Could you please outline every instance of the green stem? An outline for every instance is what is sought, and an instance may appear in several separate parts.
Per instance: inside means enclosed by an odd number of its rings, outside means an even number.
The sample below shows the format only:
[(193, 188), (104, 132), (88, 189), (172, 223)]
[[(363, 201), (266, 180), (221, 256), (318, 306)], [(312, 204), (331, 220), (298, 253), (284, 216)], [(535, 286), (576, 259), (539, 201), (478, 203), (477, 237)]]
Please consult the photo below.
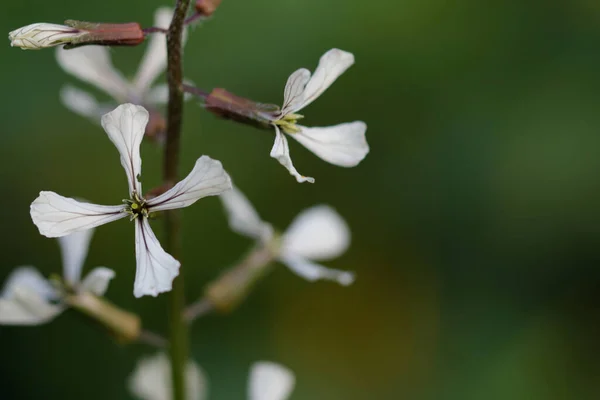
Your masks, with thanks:
[[(182, 37), (183, 27), (190, 0), (177, 0), (172, 21), (168, 30), (167, 37), (168, 64), (167, 75), (169, 90), (169, 98), (167, 116), (167, 131), (164, 152), (164, 161), (163, 180), (168, 185), (173, 185), (177, 180), (178, 176), (181, 130), (183, 114), (183, 96), (182, 85), (183, 77), (182, 54)], [(173, 400), (185, 400), (185, 369), (188, 359), (188, 329), (183, 319), (182, 315), (185, 305), (183, 266), (181, 267), (179, 276), (174, 280), (172, 290), (169, 296), (169, 344), (171, 364), (173, 395)], [(181, 260), (181, 220), (179, 211), (172, 210), (165, 213), (165, 227), (166, 231), (165, 244), (165, 250), (177, 259)]]

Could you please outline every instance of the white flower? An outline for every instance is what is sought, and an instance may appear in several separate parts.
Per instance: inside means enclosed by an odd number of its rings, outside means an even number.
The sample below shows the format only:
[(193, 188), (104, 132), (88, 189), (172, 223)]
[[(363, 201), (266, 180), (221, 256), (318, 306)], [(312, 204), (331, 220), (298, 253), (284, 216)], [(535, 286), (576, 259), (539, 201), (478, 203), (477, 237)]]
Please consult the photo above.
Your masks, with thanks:
[[(318, 205), (303, 211), (294, 220), (281, 237), (281, 244), (277, 253), (277, 259), (301, 277), (311, 281), (322, 279), (333, 280), (344, 286), (352, 284), (354, 280), (354, 273), (332, 269), (329, 269), (312, 261), (327, 260), (340, 256), (348, 247), (350, 242), (350, 232), (346, 223), (330, 206)], [(220, 197), (228, 215), (230, 228), (240, 234), (254, 239), (265, 244), (275, 239), (271, 225), (261, 220), (258, 214), (249, 201), (237, 188), (233, 187), (231, 191), (223, 193)]]
[[(165, 104), (168, 100), (168, 89), (166, 84), (152, 86), (157, 77), (165, 70), (167, 61), (166, 34), (153, 34), (149, 40), (148, 47), (138, 70), (132, 82), (125, 78), (112, 64), (109, 49), (105, 46), (86, 46), (69, 50), (57, 49), (56, 55), (59, 65), (68, 73), (96, 87), (111, 96), (117, 104), (129, 102), (151, 108), (155, 106)], [(61, 90), (60, 96), (64, 105), (72, 111), (80, 115), (97, 121), (99, 117), (113, 108), (114, 104), (101, 104), (89, 93), (67, 84)], [(172, 17), (172, 9), (163, 7), (156, 10), (154, 26), (162, 28), (168, 28)]]
[(163, 250), (148, 221), (149, 214), (160, 211), (186, 207), (203, 197), (220, 194), (231, 187), (230, 179), (223, 169), (221, 163), (206, 156), (199, 157), (189, 175), (165, 193), (149, 200), (142, 199), (140, 146), (149, 117), (148, 113), (143, 107), (125, 103), (102, 117), (102, 125), (119, 152), (122, 165), (126, 172), (130, 197), (123, 205), (107, 206), (87, 203), (64, 197), (52, 192), (43, 191), (31, 205), (31, 217), (42, 235), (49, 237), (61, 237), (77, 231), (83, 231), (109, 222), (128, 217), (135, 221), (135, 239), (137, 266), (134, 288), (134, 296), (152, 295), (171, 290), (173, 279), (178, 275), (180, 263)]
[(334, 81), (354, 63), (354, 57), (351, 53), (336, 49), (331, 49), (322, 56), (312, 77), (309, 70), (303, 68), (296, 71), (289, 77), (284, 90), (284, 102), (280, 111), (271, 118), (271, 123), (276, 133), (275, 141), (271, 151), (270, 156), (276, 159), (295, 177), (298, 182), (314, 182), (314, 178), (300, 175), (293, 165), (289, 153), (289, 148), (285, 133), (299, 142), (308, 149), (322, 159), (332, 164), (344, 167), (354, 167), (370, 152), (365, 136), (367, 126), (362, 120), (328, 127), (316, 127), (310, 128), (296, 124), (297, 120), (304, 117), (296, 112), (306, 107), (322, 94)]
[(72, 27), (48, 23), (34, 23), (15, 30), (9, 33), (9, 39), (11, 42), (11, 46), (25, 49), (36, 50), (61, 45), (59, 44), (69, 43), (75, 39), (88, 34), (87, 32)]
[[(34, 267), (24, 266), (18, 268), (9, 276), (0, 294), (0, 324), (13, 325), (38, 325), (50, 321), (60, 314), (67, 306), (62, 302), (64, 292), (45, 278)], [(98, 267), (94, 269), (82, 280), (80, 279), (84, 261), (88, 251), (89, 243), (94, 230), (89, 230), (75, 233), (59, 238), (63, 262), (63, 278), (65, 287), (76, 292), (90, 292), (101, 297), (107, 291), (109, 281), (115, 276), (114, 271), (104, 267)]]
[[(136, 397), (142, 400), (172, 400), (172, 393), (171, 366), (170, 361), (164, 353), (160, 353), (154, 356), (144, 358), (138, 362), (137, 366), (129, 380), (129, 389)], [(295, 376), (290, 370), (278, 364), (271, 362), (261, 361), (252, 365), (248, 382), (248, 400), (286, 400), (293, 390), (295, 383)], [(207, 398), (207, 380), (203, 372), (196, 363), (189, 361), (186, 367), (186, 400), (202, 400)]]
[(295, 382), (295, 376), (289, 369), (279, 364), (265, 361), (253, 363), (251, 368), (248, 386), (249, 400), (284, 400), (288, 398), (294, 388)]
[[(170, 367), (170, 362), (166, 354), (160, 352), (154, 356), (142, 358), (138, 363), (135, 370), (129, 380), (129, 390), (138, 398), (144, 400), (172, 400), (172, 381)], [(189, 361), (186, 367), (185, 375), (186, 389), (186, 400), (201, 400), (206, 398), (207, 386), (207, 381), (202, 371), (198, 365), (192, 361)]]

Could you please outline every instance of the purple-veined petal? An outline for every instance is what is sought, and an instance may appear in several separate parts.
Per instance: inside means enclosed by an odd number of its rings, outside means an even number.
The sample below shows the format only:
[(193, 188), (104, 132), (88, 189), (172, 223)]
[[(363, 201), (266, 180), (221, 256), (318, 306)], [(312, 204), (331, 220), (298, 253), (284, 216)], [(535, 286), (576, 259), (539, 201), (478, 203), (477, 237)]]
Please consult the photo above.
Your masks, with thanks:
[(96, 267), (84, 278), (79, 287), (79, 290), (83, 291), (87, 291), (92, 293), (98, 296), (103, 296), (106, 292), (108, 288), (109, 282), (113, 279), (115, 275), (114, 271), (108, 268), (104, 267)]
[[(169, 359), (165, 353), (158, 353), (158, 354), (140, 359), (138, 362), (134, 371), (129, 379), (129, 389), (138, 399), (145, 400), (172, 400), (172, 383), (170, 363)], [(186, 400), (204, 400), (207, 395), (207, 381), (204, 374), (198, 365), (192, 361), (188, 361), (186, 368)]]
[(294, 176), (299, 183), (306, 182), (314, 183), (314, 178), (301, 175), (296, 169), (293, 165), (292, 161), (289, 154), (289, 146), (286, 137), (280, 131), (278, 127), (275, 124), (274, 127), (276, 132), (274, 145), (271, 150), (270, 156), (278, 161), (283, 166), (289, 171), (290, 175)]
[(350, 243), (350, 231), (347, 224), (339, 214), (331, 207), (324, 205), (318, 205), (302, 211), (292, 222), (284, 234), (282, 240), (282, 252), (295, 254), (313, 260), (328, 260), (337, 257), (347, 250)]
[(206, 156), (202, 156), (196, 162), (194, 167), (187, 177), (178, 183), (172, 188), (166, 192), (148, 201), (147, 204), (149, 211), (153, 212), (186, 207), (194, 203), (203, 197), (217, 195), (231, 189), (231, 180), (223, 168), (221, 163)]
[(102, 126), (119, 152), (121, 163), (126, 172), (129, 186), (129, 195), (135, 190), (140, 196), (142, 193), (142, 186), (140, 181), (141, 175), (141, 166), (142, 162), (140, 154), (140, 145), (142, 141), (149, 118), (149, 114), (145, 108), (127, 103), (119, 106), (114, 110), (103, 116), (101, 122)]
[(58, 238), (59, 243), (61, 250), (63, 265), (63, 276), (68, 283), (74, 286), (79, 283), (84, 262), (88, 252), (90, 241), (94, 233), (94, 229), (89, 229), (77, 232), (64, 236)]
[(262, 242), (266, 242), (273, 236), (273, 230), (272, 226), (261, 219), (258, 213), (246, 197), (237, 187), (233, 186), (232, 189), (220, 195), (220, 198), (227, 214), (230, 228), (237, 233)]
[(172, 287), (172, 282), (179, 273), (180, 262), (164, 251), (146, 219), (141, 217), (135, 220), (135, 237), (136, 259), (137, 265), (134, 286), (134, 296), (138, 298), (147, 295), (156, 296), (160, 293), (170, 291)]
[(68, 26), (46, 23), (34, 23), (9, 32), (9, 38), (12, 47), (19, 47), (25, 50), (37, 50), (71, 42), (74, 39), (87, 34), (87, 32), (81, 31)]
[[(294, 95), (302, 100), (296, 100), (292, 102), (284, 109), (282, 109), (282, 115), (293, 113), (307, 106), (318, 97), (344, 72), (354, 63), (354, 58), (353, 54), (337, 49), (331, 49), (322, 56), (314, 73), (307, 83), (301, 95)], [(292, 76), (298, 73), (297, 70)], [(285, 103), (289, 103), (286, 99)]]
[(302, 131), (289, 135), (323, 160), (335, 165), (345, 167), (354, 167), (369, 153), (369, 147), (365, 139), (366, 128), (366, 124), (361, 121), (350, 122), (328, 127), (316, 127), (310, 128), (302, 126), (298, 126)]
[(289, 369), (278, 364), (271, 362), (261, 361), (253, 364), (251, 368), (248, 384), (248, 390), (249, 400), (285, 400), (290, 396), (295, 384), (295, 376)]
[(328, 268), (319, 264), (315, 263), (304, 258), (287, 252), (282, 252), (278, 259), (296, 274), (309, 281), (326, 280), (334, 281), (344, 286), (347, 286), (353, 283), (355, 278), (353, 273), (346, 271)]
[(281, 115), (285, 115), (295, 109), (299, 109), (304, 101), (304, 96), (303, 96), (306, 85), (310, 79), (311, 75), (310, 71), (304, 68), (301, 68), (291, 74), (286, 83), (284, 91), (284, 100), (281, 109)]
[(30, 212), (33, 222), (38, 228), (41, 234), (47, 237), (61, 237), (72, 233), (86, 230), (123, 218), (127, 216), (122, 205), (116, 206), (107, 206), (81, 202), (74, 199), (61, 196), (53, 192), (46, 191), (42, 191), (31, 205)]
[(58, 48), (56, 52), (56, 57), (59, 64), (65, 71), (81, 80), (93, 85), (107, 93), (119, 102), (127, 99), (130, 89), (130, 85), (120, 72), (114, 68), (110, 57), (109, 48), (102, 46), (85, 46), (69, 50)]

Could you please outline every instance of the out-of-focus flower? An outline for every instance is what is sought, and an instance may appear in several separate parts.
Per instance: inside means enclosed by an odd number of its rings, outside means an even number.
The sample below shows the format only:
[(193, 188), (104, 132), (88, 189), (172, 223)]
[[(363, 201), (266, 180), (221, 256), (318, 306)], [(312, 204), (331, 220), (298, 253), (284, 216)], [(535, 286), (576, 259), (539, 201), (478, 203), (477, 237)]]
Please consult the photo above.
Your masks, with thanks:
[(114, 276), (114, 271), (104, 267), (98, 267), (94, 269), (81, 281), (81, 272), (89, 248), (89, 244), (94, 230), (90, 229), (59, 238), (63, 264), (63, 273), (62, 280), (55, 279), (49, 280), (43, 277), (35, 268), (28, 266), (18, 267), (8, 278), (0, 294), (0, 324), (13, 325), (38, 325), (52, 320), (68, 307), (66, 298), (72, 294), (88, 292), (98, 296), (103, 296), (107, 289), (109, 282)]
[(120, 154), (120, 159), (127, 176), (130, 198), (124, 201), (123, 205), (107, 206), (81, 202), (74, 199), (61, 196), (53, 192), (43, 191), (31, 205), (31, 217), (42, 235), (49, 237), (59, 237), (82, 231), (120, 219), (128, 217), (135, 222), (135, 242), (137, 266), (134, 288), (134, 296), (152, 295), (171, 290), (173, 279), (178, 275), (180, 263), (163, 250), (151, 228), (148, 219), (149, 215), (155, 212), (186, 207), (203, 197), (220, 194), (231, 188), (231, 181), (219, 162), (205, 156), (199, 158), (189, 175), (170, 189), (157, 197), (147, 200), (142, 197), (140, 146), (149, 117), (148, 113), (143, 107), (125, 103), (102, 117), (102, 125)]
[[(134, 371), (129, 380), (129, 390), (138, 398), (144, 400), (172, 400), (172, 381), (170, 367), (170, 362), (166, 354), (160, 353), (153, 356), (143, 358), (138, 362)], [(197, 364), (190, 360), (186, 367), (185, 375), (186, 391), (186, 400), (202, 400), (206, 398), (207, 388), (207, 381), (203, 372)]]
[[(142, 400), (172, 400), (171, 364), (166, 354), (160, 353), (153, 356), (142, 358), (138, 363), (128, 382), (129, 390), (138, 398)], [(248, 400), (286, 400), (293, 390), (295, 383), (295, 375), (288, 369), (274, 362), (260, 361), (252, 365), (248, 381)], [(207, 398), (208, 388), (207, 380), (201, 368), (194, 361), (189, 361), (186, 367), (185, 375), (186, 389), (186, 400), (202, 400)]]
[[(157, 33), (152, 35), (149, 41), (147, 49), (136, 74), (131, 81), (125, 78), (112, 64), (109, 49), (102, 46), (88, 46), (71, 50), (57, 49), (56, 55), (59, 65), (68, 73), (96, 87), (113, 98), (114, 102), (102, 104), (93, 96), (87, 92), (70, 85), (66, 85), (61, 89), (60, 96), (62, 102), (68, 109), (97, 123), (101, 116), (114, 108), (116, 104), (131, 103), (143, 106), (150, 110), (151, 118), (147, 133), (153, 136), (162, 133), (165, 125), (164, 118), (155, 108), (168, 102), (168, 88), (166, 84), (152, 85), (157, 78), (166, 68), (167, 62), (166, 35)], [(155, 13), (155, 26), (164, 29), (168, 28), (172, 17), (172, 8), (159, 8)]]
[(288, 399), (295, 385), (295, 377), (292, 371), (282, 365), (272, 362), (263, 361), (257, 362), (252, 365), (248, 382), (248, 388), (249, 400), (284, 400)]
[(114, 24), (97, 23), (67, 20), (64, 25), (45, 23), (34, 23), (15, 30), (9, 33), (9, 38), (12, 47), (19, 47), (25, 50), (35, 50), (62, 45), (68, 48), (93, 44), (104, 45), (137, 45), (144, 41), (144, 34), (138, 23)]
[(279, 238), (274, 234), (272, 226), (262, 220), (255, 209), (241, 191), (234, 187), (231, 191), (223, 193), (220, 197), (227, 213), (230, 227), (233, 231), (256, 240), (264, 245), (268, 245), (274, 240), (279, 241), (278, 245), (274, 246), (275, 258), (289, 267), (293, 272), (306, 279), (312, 281), (323, 279), (333, 280), (344, 286), (352, 284), (354, 280), (354, 273), (327, 268), (314, 262), (332, 259), (337, 257), (347, 250), (350, 242), (350, 231), (346, 223), (334, 209), (325, 205), (318, 205), (303, 211), (294, 220), (284, 233)]
[(289, 148), (285, 133), (296, 140), (320, 158), (332, 164), (345, 167), (354, 167), (369, 153), (369, 147), (366, 141), (366, 125), (362, 120), (333, 126), (309, 128), (296, 123), (304, 116), (296, 113), (315, 100), (344, 72), (354, 63), (354, 57), (351, 53), (336, 49), (331, 49), (322, 56), (312, 77), (309, 70), (303, 68), (296, 71), (289, 77), (284, 92), (284, 101), (281, 108), (274, 105), (258, 103), (236, 96), (223, 89), (214, 89), (206, 99), (206, 108), (221, 117), (264, 127), (274, 126), (276, 137), (270, 155), (281, 163), (298, 182), (314, 182), (314, 178), (301, 175), (294, 167), (289, 154)]

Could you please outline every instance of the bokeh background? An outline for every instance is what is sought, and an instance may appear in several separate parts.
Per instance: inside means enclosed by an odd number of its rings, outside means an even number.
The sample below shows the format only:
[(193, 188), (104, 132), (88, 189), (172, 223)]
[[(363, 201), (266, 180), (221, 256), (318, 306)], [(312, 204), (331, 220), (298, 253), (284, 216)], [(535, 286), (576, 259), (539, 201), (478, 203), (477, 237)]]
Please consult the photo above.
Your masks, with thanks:
[[(412, 0), (367, 2), (358, 0), (225, 0), (214, 18), (194, 31), (185, 47), (185, 75), (202, 88), (222, 87), (261, 102), (280, 103), (287, 75), (301, 66), (313, 69), (322, 53), (335, 46), (355, 53), (357, 63), (304, 112), (307, 124), (318, 126), (360, 119), (367, 122), (371, 154), (354, 170), (326, 164), (294, 142), (291, 151), (297, 169), (318, 179), (314, 185), (296, 183), (269, 155), (272, 134), (217, 119), (192, 102), (186, 106), (182, 171), (188, 171), (201, 153), (220, 159), (263, 217), (283, 229), (301, 209), (319, 203), (333, 204), (353, 228), (353, 245), (345, 255), (327, 265), (357, 272), (357, 282), (347, 289), (328, 282), (308, 283), (279, 265), (238, 310), (229, 316), (211, 315), (196, 322), (192, 337), (193, 356), (208, 374), (212, 399), (244, 399), (249, 366), (256, 360), (278, 361), (295, 371), (298, 383), (291, 399), (461, 399), (597, 399), (600, 395), (600, 178), (600, 4), (591, 0), (546, 1)], [(59, 70), (52, 51), (26, 52), (7, 46), (0, 46), (1, 121), (0, 174), (3, 191), (0, 202), (2, 256), (0, 280), (17, 265), (35, 265), (46, 274), (60, 271), (60, 257), (56, 241), (41, 237), (29, 218), (29, 204), (43, 188), (108, 204), (124, 197), (125, 182), (116, 151), (99, 126), (70, 113), (59, 103), (58, 90), (66, 81), (87, 87)], [(155, 352), (144, 345), (121, 346), (73, 311), (40, 328), (0, 328), (0, 399), (129, 399), (125, 381), (140, 356)], [(197, 298), (204, 284), (243, 255), (251, 243), (229, 231), (218, 200), (212, 197), (184, 211), (184, 255), (188, 298)], [(97, 229), (85, 268), (105, 265), (118, 271), (107, 295), (116, 303), (140, 314), (148, 328), (165, 331), (166, 296), (136, 300), (131, 296), (134, 272), (133, 227), (124, 221)], [(33, 22), (60, 22), (66, 19), (152, 24), (153, 9), (166, 3), (157, 0), (49, 1), (4, 2), (0, 22), (5, 32)], [(145, 188), (160, 182), (160, 151), (146, 143), (143, 148)], [(133, 75), (144, 48), (113, 49), (114, 64), (127, 74)]]

